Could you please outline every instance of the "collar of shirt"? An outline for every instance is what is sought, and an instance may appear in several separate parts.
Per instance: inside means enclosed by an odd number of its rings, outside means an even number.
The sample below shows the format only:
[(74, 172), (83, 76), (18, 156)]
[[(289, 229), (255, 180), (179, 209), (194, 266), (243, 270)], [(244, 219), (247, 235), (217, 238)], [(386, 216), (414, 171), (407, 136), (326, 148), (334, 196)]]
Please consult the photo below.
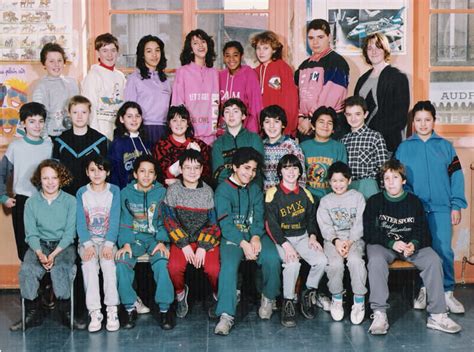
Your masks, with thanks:
[(280, 186), (281, 190), (285, 193), (283, 194), (291, 194), (289, 193), (299, 194), (299, 187), (297, 184), (296, 187), (294, 190), (291, 190), (287, 188), (283, 185), (283, 182), (280, 182)]

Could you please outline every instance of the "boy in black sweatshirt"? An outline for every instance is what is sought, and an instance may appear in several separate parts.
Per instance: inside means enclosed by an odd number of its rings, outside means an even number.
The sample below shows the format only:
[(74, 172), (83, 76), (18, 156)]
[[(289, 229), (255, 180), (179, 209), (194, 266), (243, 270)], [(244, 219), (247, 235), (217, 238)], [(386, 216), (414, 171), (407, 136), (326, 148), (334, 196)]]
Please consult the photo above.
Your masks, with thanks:
[(364, 227), (364, 240), (367, 244), (368, 274), (371, 291), (369, 301), (374, 314), (374, 320), (369, 329), (370, 334), (386, 334), (389, 327), (386, 312), (389, 293), (387, 281), (389, 272), (388, 266), (396, 259), (407, 261), (415, 265), (419, 270), (428, 294), (428, 305), (427, 310), (430, 314), (427, 320), (427, 327), (449, 333), (458, 333), (462, 328), (447, 316), (443, 285), (443, 273), (441, 261), (432, 248), (427, 245), (430, 235), (421, 201), (414, 195), (403, 190), (406, 179), (405, 167), (397, 160), (391, 159), (382, 166), (382, 176), (385, 190), (371, 197), (367, 202), (363, 217)]

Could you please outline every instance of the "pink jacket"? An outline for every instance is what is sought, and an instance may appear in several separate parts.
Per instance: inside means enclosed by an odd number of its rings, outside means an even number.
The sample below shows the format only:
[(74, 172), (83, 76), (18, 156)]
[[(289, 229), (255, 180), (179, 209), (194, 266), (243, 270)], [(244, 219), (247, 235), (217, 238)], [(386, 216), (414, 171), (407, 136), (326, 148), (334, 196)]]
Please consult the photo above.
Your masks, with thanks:
[(211, 145), (216, 138), (217, 122), (219, 114), (219, 84), (218, 71), (214, 68), (202, 67), (192, 62), (177, 69), (174, 82), (171, 105), (179, 105), (184, 104), (189, 111), (195, 132), (195, 137), (204, 141), (206, 144)]
[(242, 100), (248, 109), (248, 115), (244, 121), (243, 126), (248, 130), (255, 133), (258, 133), (260, 129), (259, 116), (260, 112), (263, 108), (261, 92), (257, 74), (253, 69), (243, 64), (238, 71), (233, 75), (226, 69), (219, 71), (219, 88), (221, 103), (222, 104), (230, 98), (238, 98)]

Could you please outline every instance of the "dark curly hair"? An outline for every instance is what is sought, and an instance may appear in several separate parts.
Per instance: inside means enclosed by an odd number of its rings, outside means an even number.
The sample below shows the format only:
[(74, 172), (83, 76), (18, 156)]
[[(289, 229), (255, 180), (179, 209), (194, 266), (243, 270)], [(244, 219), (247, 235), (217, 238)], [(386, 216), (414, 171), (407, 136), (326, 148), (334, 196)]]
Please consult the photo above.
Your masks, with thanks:
[(191, 46), (191, 42), (193, 37), (197, 37), (207, 42), (207, 51), (205, 59), (206, 67), (211, 68), (216, 58), (215, 45), (213, 39), (206, 32), (201, 29), (195, 29), (187, 34), (184, 44), (183, 49), (180, 55), (180, 61), (183, 66), (192, 62), (194, 62), (195, 57)]
[(46, 159), (39, 164), (30, 180), (31, 180), (32, 184), (38, 188), (36, 189), (41, 189), (41, 172), (44, 167), (49, 167), (56, 171), (59, 179), (60, 183), (59, 187), (61, 188), (68, 185), (72, 182), (73, 178), (72, 174), (66, 166), (62, 164), (58, 161), (54, 159)]
[(163, 41), (159, 37), (151, 35), (147, 35), (141, 38), (137, 46), (136, 55), (136, 67), (139, 69), (142, 79), (149, 79), (151, 75), (150, 74), (149, 69), (146, 65), (144, 56), (145, 46), (148, 42), (156, 42), (160, 49), (161, 55), (160, 60), (156, 68), (160, 81), (162, 82), (166, 81), (167, 77), (164, 71), (167, 66), (167, 61), (165, 53), (165, 46)]
[[(137, 103), (133, 101), (127, 101), (121, 106), (117, 112), (115, 123), (116, 128), (114, 132), (114, 137), (121, 137), (129, 133), (126, 128), (124, 124), (120, 121), (120, 117), (124, 117), (126, 113), (129, 108), (133, 108), (137, 110), (140, 115), (143, 116), (142, 110), (141, 106)], [(142, 118), (142, 122), (138, 130), (140, 137), (143, 138), (145, 134), (144, 123)]]
[(172, 131), (170, 127), (170, 121), (176, 116), (174, 115), (179, 115), (181, 118), (186, 120), (188, 124), (187, 131), (186, 129), (185, 136), (186, 138), (190, 138), (194, 137), (194, 129), (189, 112), (185, 106), (184, 105), (181, 105), (177, 106), (171, 106), (169, 109), (167, 117), (167, 132), (168, 136), (172, 136)]

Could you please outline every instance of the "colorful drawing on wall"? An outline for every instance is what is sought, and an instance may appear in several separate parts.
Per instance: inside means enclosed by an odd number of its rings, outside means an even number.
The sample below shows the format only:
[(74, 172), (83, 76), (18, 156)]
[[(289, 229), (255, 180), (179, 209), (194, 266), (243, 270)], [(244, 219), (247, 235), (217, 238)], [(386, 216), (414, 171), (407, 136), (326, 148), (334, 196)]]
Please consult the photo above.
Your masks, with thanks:
[(22, 105), (27, 102), (28, 84), (26, 81), (26, 71), (24, 67), (19, 65), (13, 65), (11, 66), (0, 69), (0, 153), (3, 153), (6, 149), (9, 143), (16, 137), (24, 135), (24, 131), (21, 129), (19, 121), (19, 111)]
[(38, 61), (41, 48), (48, 42), (55, 42), (63, 46), (67, 54), (68, 60), (72, 61), (76, 58), (76, 54), (72, 41), (72, 22), (73, 17), (72, 10), (72, 1), (68, 0), (41, 0), (37, 1), (31, 0), (2, 0), (2, 8), (0, 12), (0, 27), (3, 34), (0, 43), (0, 61)]

